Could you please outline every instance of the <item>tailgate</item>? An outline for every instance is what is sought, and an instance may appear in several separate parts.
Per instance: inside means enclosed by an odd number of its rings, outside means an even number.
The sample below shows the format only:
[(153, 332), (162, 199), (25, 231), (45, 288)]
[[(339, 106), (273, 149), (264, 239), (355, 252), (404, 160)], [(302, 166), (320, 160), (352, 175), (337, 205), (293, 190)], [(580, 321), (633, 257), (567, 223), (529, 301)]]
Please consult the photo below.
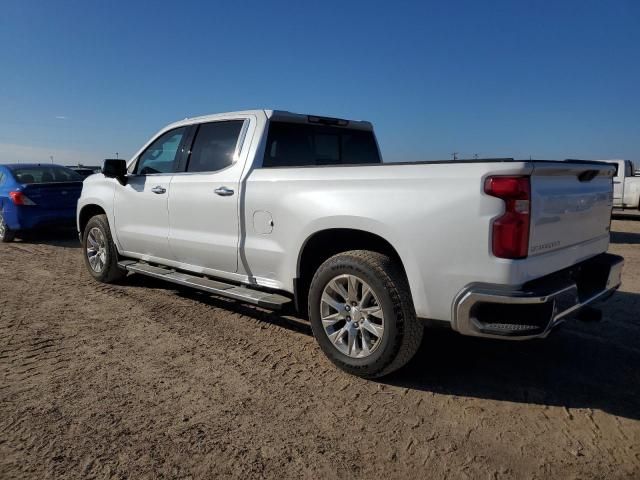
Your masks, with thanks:
[(82, 191), (82, 182), (56, 182), (51, 183), (25, 184), (22, 189), (23, 193), (32, 200), (40, 207), (49, 209), (66, 208), (75, 207)]
[(531, 178), (531, 226), (529, 246), (529, 256), (539, 255), (598, 239), (609, 235), (613, 191), (612, 176), (615, 168), (610, 165), (594, 162), (535, 162)]

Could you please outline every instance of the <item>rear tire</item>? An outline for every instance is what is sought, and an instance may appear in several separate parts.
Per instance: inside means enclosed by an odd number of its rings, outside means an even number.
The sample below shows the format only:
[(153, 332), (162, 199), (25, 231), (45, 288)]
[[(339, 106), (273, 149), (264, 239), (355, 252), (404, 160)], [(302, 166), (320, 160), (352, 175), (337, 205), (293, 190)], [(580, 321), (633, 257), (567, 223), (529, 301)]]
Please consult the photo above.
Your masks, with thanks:
[(124, 278), (125, 274), (118, 266), (118, 255), (117, 250), (112, 238), (106, 215), (102, 214), (92, 217), (87, 223), (83, 233), (82, 239), (83, 255), (85, 264), (89, 272), (95, 280), (104, 283), (113, 283)]
[(424, 328), (416, 316), (405, 274), (391, 258), (380, 253), (363, 250), (355, 250), (338, 254), (328, 259), (317, 270), (311, 283), (308, 302), (309, 316), (314, 336), (325, 354), (336, 366), (351, 374), (366, 378), (373, 378), (387, 375), (400, 368), (410, 361), (421, 344)]
[(15, 238), (15, 232), (9, 229), (5, 222), (5, 220), (0, 212), (0, 243), (8, 243), (12, 242)]

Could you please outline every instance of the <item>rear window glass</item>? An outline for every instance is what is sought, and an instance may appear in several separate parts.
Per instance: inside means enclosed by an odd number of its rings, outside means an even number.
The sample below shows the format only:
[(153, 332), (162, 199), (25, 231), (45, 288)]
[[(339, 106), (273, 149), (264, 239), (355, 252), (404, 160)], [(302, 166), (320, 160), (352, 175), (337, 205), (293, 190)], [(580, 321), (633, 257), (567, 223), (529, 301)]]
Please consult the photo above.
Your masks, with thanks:
[(59, 182), (82, 181), (82, 177), (74, 171), (68, 168), (59, 166), (31, 166), (27, 167), (12, 168), (12, 172), (17, 182), (24, 184), (51, 183)]
[(267, 146), (263, 163), (263, 167), (289, 167), (308, 166), (381, 163), (373, 132), (339, 127), (279, 122), (272, 122), (269, 128)]

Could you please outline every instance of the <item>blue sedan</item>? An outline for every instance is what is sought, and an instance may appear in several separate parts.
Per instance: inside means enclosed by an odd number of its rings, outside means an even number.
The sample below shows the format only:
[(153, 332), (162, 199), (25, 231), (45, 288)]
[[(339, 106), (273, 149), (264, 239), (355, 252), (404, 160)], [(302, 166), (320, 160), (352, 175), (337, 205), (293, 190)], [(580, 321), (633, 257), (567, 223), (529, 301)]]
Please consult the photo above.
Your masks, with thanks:
[(63, 226), (72, 226), (75, 221), (77, 202), (82, 190), (82, 177), (71, 169), (58, 165), (22, 164), (6, 164), (0, 166), (0, 242), (11, 242), (19, 232), (41, 228)]

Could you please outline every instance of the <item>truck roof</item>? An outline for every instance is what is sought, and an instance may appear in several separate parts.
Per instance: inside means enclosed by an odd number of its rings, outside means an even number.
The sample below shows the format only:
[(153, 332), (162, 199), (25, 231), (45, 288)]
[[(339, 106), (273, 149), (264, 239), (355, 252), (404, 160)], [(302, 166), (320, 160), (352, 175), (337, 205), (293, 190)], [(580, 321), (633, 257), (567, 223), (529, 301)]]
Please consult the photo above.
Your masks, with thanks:
[(255, 109), (253, 110), (248, 110), (219, 113), (187, 118), (183, 120), (175, 122), (163, 129), (173, 128), (184, 125), (220, 120), (239, 115), (265, 115), (269, 120), (280, 121), (284, 121), (296, 123), (310, 123), (333, 124), (339, 126), (345, 126), (362, 130), (373, 130), (372, 124), (368, 121), (344, 119), (317, 115), (301, 114), (282, 110), (262, 109)]

